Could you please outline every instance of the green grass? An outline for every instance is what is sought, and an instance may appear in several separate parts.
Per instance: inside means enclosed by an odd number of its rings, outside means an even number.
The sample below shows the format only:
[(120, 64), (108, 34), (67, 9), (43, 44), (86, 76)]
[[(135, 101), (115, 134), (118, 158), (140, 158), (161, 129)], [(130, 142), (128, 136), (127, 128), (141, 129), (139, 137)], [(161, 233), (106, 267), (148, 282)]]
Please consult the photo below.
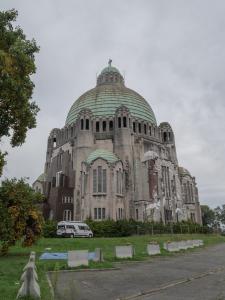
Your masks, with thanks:
[[(161, 246), (166, 241), (194, 239), (203, 239), (205, 246), (211, 245), (222, 242), (225, 242), (225, 237), (217, 235), (207, 235), (195, 234), (189, 235), (160, 235), (152, 236), (148, 235), (116, 238), (110, 238), (74, 239), (64, 238), (40, 239), (36, 244), (29, 248), (22, 248), (19, 244), (11, 248), (9, 254), (4, 257), (0, 257), (0, 300), (11, 300), (16, 298), (16, 295), (20, 286), (19, 280), (24, 267), (28, 260), (29, 255), (31, 251), (36, 251), (36, 262), (41, 290), (42, 298), (44, 300), (51, 300), (51, 294), (46, 278), (46, 271), (53, 270), (68, 269), (67, 262), (62, 260), (58, 261), (48, 260), (39, 260), (39, 255), (45, 252), (45, 248), (51, 248), (51, 252), (66, 252), (69, 250), (80, 250), (78, 249), (93, 251), (98, 247), (102, 248), (105, 262), (101, 263), (90, 262), (89, 268), (109, 268), (114, 266), (114, 262), (119, 261), (114, 258), (114, 247), (117, 245), (124, 245), (130, 242), (135, 248), (135, 255), (132, 260), (138, 261), (148, 259), (155, 259), (153, 258), (149, 258), (146, 252), (146, 247), (147, 243), (153, 240), (159, 242)], [(175, 255), (162, 250), (162, 255), (164, 256)], [(190, 249), (189, 251), (195, 251), (195, 249)]]

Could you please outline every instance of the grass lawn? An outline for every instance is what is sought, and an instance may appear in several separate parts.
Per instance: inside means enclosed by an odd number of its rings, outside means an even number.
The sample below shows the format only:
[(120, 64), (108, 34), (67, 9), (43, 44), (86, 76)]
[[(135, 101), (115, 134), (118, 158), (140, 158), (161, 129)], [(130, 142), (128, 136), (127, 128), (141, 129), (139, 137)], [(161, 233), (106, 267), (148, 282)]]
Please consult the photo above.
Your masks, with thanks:
[[(114, 246), (119, 245), (123, 245), (130, 242), (135, 248), (135, 255), (133, 260), (144, 260), (149, 258), (146, 252), (146, 247), (147, 243), (153, 240), (158, 241), (161, 245), (166, 241), (194, 239), (203, 239), (205, 246), (223, 242), (225, 242), (225, 237), (218, 235), (207, 235), (197, 234), (187, 235), (189, 234), (182, 235), (176, 234), (178, 235), (157, 235), (153, 236), (147, 235), (116, 238), (94, 238), (90, 239), (80, 238), (73, 239), (65, 238), (55, 238), (49, 239), (43, 238), (39, 240), (37, 244), (29, 248), (22, 248), (19, 245), (11, 248), (9, 254), (5, 257), (0, 257), (0, 300), (11, 300), (16, 298), (16, 295), (20, 286), (19, 280), (24, 266), (27, 263), (30, 251), (36, 251), (36, 262), (41, 290), (42, 298), (44, 300), (48, 300), (52, 299), (49, 287), (45, 275), (48, 270), (52, 270), (67, 269), (67, 262), (62, 260), (58, 261), (48, 260), (39, 260), (39, 255), (45, 252), (45, 248), (51, 248), (51, 252), (66, 252), (69, 250), (77, 250), (79, 249), (93, 251), (98, 247), (102, 248), (105, 262), (103, 263), (97, 263), (91, 262), (89, 268), (106, 268), (113, 267), (114, 263), (116, 260), (114, 256)], [(162, 255), (175, 255), (162, 250)], [(195, 249), (185, 250), (188, 251), (195, 251)]]

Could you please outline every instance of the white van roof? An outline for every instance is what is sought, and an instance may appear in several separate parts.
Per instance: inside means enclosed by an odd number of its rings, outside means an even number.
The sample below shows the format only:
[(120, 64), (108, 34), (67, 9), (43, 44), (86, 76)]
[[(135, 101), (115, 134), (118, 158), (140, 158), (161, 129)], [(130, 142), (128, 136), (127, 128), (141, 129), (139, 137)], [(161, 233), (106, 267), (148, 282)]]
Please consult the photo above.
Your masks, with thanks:
[(57, 225), (70, 224), (80, 224), (87, 225), (87, 224), (81, 221), (60, 221), (60, 223), (59, 221)]

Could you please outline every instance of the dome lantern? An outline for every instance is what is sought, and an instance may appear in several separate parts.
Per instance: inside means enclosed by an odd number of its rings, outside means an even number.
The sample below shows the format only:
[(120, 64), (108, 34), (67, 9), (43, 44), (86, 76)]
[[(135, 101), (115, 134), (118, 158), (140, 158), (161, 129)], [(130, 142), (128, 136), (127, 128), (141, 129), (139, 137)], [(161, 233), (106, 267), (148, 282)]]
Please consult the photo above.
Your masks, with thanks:
[(97, 86), (104, 84), (111, 84), (116, 85), (114, 84), (120, 85), (124, 85), (124, 80), (123, 76), (122, 76), (117, 68), (111, 65), (113, 60), (109, 59), (108, 66), (103, 69), (97, 79)]

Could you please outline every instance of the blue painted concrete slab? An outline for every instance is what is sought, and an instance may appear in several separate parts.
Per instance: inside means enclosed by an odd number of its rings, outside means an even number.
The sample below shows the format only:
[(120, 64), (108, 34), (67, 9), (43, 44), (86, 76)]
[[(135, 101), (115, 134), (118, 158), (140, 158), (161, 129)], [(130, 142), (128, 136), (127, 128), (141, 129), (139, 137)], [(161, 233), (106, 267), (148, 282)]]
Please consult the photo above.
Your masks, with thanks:
[[(68, 256), (68, 254), (66, 253), (58, 252), (54, 253), (50, 252), (46, 252), (42, 254), (39, 258), (41, 260), (67, 260)], [(88, 256), (89, 260), (94, 260), (95, 256), (95, 252), (89, 252)]]

